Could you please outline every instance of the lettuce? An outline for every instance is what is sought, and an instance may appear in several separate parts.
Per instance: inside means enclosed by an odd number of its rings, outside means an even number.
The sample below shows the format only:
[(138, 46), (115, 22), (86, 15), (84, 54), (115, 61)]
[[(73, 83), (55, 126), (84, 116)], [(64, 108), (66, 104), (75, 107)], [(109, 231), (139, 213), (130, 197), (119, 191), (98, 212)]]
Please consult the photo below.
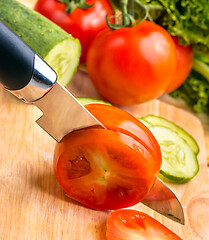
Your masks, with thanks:
[(194, 47), (207, 52), (209, 51), (209, 5), (208, 0), (159, 0), (159, 2), (164, 8), (164, 13), (160, 16), (159, 22), (162, 26), (166, 28), (171, 35), (178, 36), (183, 43), (187, 45), (192, 44)]

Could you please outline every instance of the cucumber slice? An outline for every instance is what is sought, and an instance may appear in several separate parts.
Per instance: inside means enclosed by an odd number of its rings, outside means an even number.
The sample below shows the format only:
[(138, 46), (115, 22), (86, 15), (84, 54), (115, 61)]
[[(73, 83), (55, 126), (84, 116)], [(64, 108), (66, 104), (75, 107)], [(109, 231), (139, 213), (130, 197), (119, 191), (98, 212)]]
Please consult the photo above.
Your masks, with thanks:
[(164, 126), (169, 128), (174, 131), (187, 142), (193, 151), (196, 155), (199, 153), (199, 147), (197, 143), (193, 137), (182, 128), (170, 121), (164, 118), (158, 116), (152, 115), (148, 115), (142, 118), (142, 119), (147, 121), (152, 124), (156, 126)]
[(194, 177), (198, 172), (199, 166), (196, 154), (192, 150), (185, 140), (180, 137), (176, 132), (166, 127), (160, 126), (154, 126), (149, 128), (150, 130), (156, 138), (161, 148), (162, 156), (162, 164), (160, 172), (164, 177), (172, 181), (179, 183), (184, 183), (188, 181)]
[(147, 128), (154, 126), (153, 125), (147, 121), (141, 118), (138, 118), (138, 120), (144, 124)]
[(90, 104), (95, 104), (93, 103), (97, 104), (101, 104), (112, 105), (110, 103), (102, 101), (102, 100), (95, 99), (91, 98), (83, 97), (78, 97), (76, 98), (81, 104), (85, 105)]
[(57, 72), (58, 77), (58, 81), (65, 86), (69, 83), (73, 75), (77, 68), (79, 61), (81, 51), (80, 42), (74, 38), (55, 24), (40, 14), (32, 10), (20, 3), (15, 0), (0, 0), (0, 20), (6, 24), (10, 28), (19, 36), (37, 53)]

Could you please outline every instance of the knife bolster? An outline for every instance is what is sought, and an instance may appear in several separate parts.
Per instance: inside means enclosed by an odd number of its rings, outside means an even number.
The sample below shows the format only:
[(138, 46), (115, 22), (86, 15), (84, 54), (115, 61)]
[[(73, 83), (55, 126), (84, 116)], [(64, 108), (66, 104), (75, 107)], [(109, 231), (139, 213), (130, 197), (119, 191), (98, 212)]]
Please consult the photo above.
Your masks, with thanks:
[(34, 66), (32, 75), (31, 79), (27, 85), (23, 88), (18, 90), (9, 90), (11, 93), (17, 97), (25, 102), (30, 103), (34, 102), (39, 99), (43, 97), (54, 85), (57, 79), (57, 76), (53, 69), (42, 59), (36, 54), (35, 53), (34, 62)]

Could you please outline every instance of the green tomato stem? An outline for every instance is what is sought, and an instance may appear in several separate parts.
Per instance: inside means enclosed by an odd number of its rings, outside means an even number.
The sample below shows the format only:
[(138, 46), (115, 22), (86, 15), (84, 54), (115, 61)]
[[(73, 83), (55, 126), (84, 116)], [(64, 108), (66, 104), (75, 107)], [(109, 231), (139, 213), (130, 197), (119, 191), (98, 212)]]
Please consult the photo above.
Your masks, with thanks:
[(130, 0), (130, 14), (133, 18), (134, 16), (134, 0)]
[(122, 16), (123, 25), (126, 26), (129, 24), (129, 21), (127, 17), (128, 10), (127, 12), (128, 4), (128, 0), (121, 0), (121, 4)]
[[(115, 23), (114, 24), (110, 23), (110, 19), (115, 17), (115, 14), (111, 16), (109, 16), (109, 13), (106, 17), (106, 22), (110, 29), (111, 28), (113, 30), (119, 29), (125, 27), (131, 27), (135, 26), (139, 24), (144, 20), (148, 18), (150, 21), (154, 21), (153, 20), (149, 13), (148, 8), (148, 7), (140, 2), (140, 0), (120, 0), (120, 9), (122, 18), (122, 22), (121, 24)], [(137, 5), (141, 12), (142, 13), (139, 20), (136, 21), (135, 19), (136, 13), (135, 9), (135, 5)], [(128, 11), (129, 9), (129, 13)]]
[(90, 8), (93, 6), (94, 6), (96, 0), (95, 0), (93, 4), (88, 4), (87, 5), (86, 0), (57, 0), (60, 2), (65, 4), (66, 6), (66, 7), (65, 11), (69, 14), (75, 10), (77, 8), (85, 9)]

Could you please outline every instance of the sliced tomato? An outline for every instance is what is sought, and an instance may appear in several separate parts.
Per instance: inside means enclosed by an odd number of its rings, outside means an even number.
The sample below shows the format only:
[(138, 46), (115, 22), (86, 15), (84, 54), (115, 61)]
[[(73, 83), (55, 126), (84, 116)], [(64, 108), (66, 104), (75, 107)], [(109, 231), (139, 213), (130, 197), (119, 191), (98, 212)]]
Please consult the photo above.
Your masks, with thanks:
[(159, 145), (157, 141), (153, 135), (148, 128), (132, 115), (125, 111), (123, 111), (115, 107), (104, 105), (101, 108), (100, 104), (90, 104), (85, 106), (93, 115), (109, 129), (114, 129), (114, 131), (125, 133), (141, 143), (142, 144), (147, 148), (156, 160), (156, 161), (152, 163), (159, 166), (158, 160), (161, 159), (161, 153)]
[[(88, 110), (106, 126), (107, 130), (96, 127), (92, 128), (75, 131), (65, 136), (61, 142), (56, 145), (54, 157), (54, 170), (58, 181), (68, 196), (78, 201), (91, 208), (98, 209), (115, 209), (127, 207), (137, 204), (144, 198), (151, 188), (159, 172), (161, 163), (161, 156), (159, 146), (156, 141), (156, 149), (153, 148), (151, 138), (155, 144), (155, 138), (149, 130), (131, 115), (126, 112), (114, 107), (98, 104), (87, 105)], [(141, 128), (141, 134), (142, 138), (133, 134), (125, 128), (122, 128), (123, 122), (127, 122), (129, 126), (133, 125), (131, 129), (134, 133), (134, 125), (136, 130)], [(151, 136), (145, 138), (146, 134)], [(145, 133), (142, 132), (145, 128)], [(142, 139), (144, 138), (146, 143)], [(156, 159), (154, 156), (158, 156)]]
[(137, 239), (144, 240), (183, 240), (166, 227), (156, 220), (145, 213), (134, 210), (128, 209), (124, 209), (122, 210), (117, 210), (112, 212), (109, 216), (107, 222), (107, 230), (106, 232), (107, 240), (139, 240)]

